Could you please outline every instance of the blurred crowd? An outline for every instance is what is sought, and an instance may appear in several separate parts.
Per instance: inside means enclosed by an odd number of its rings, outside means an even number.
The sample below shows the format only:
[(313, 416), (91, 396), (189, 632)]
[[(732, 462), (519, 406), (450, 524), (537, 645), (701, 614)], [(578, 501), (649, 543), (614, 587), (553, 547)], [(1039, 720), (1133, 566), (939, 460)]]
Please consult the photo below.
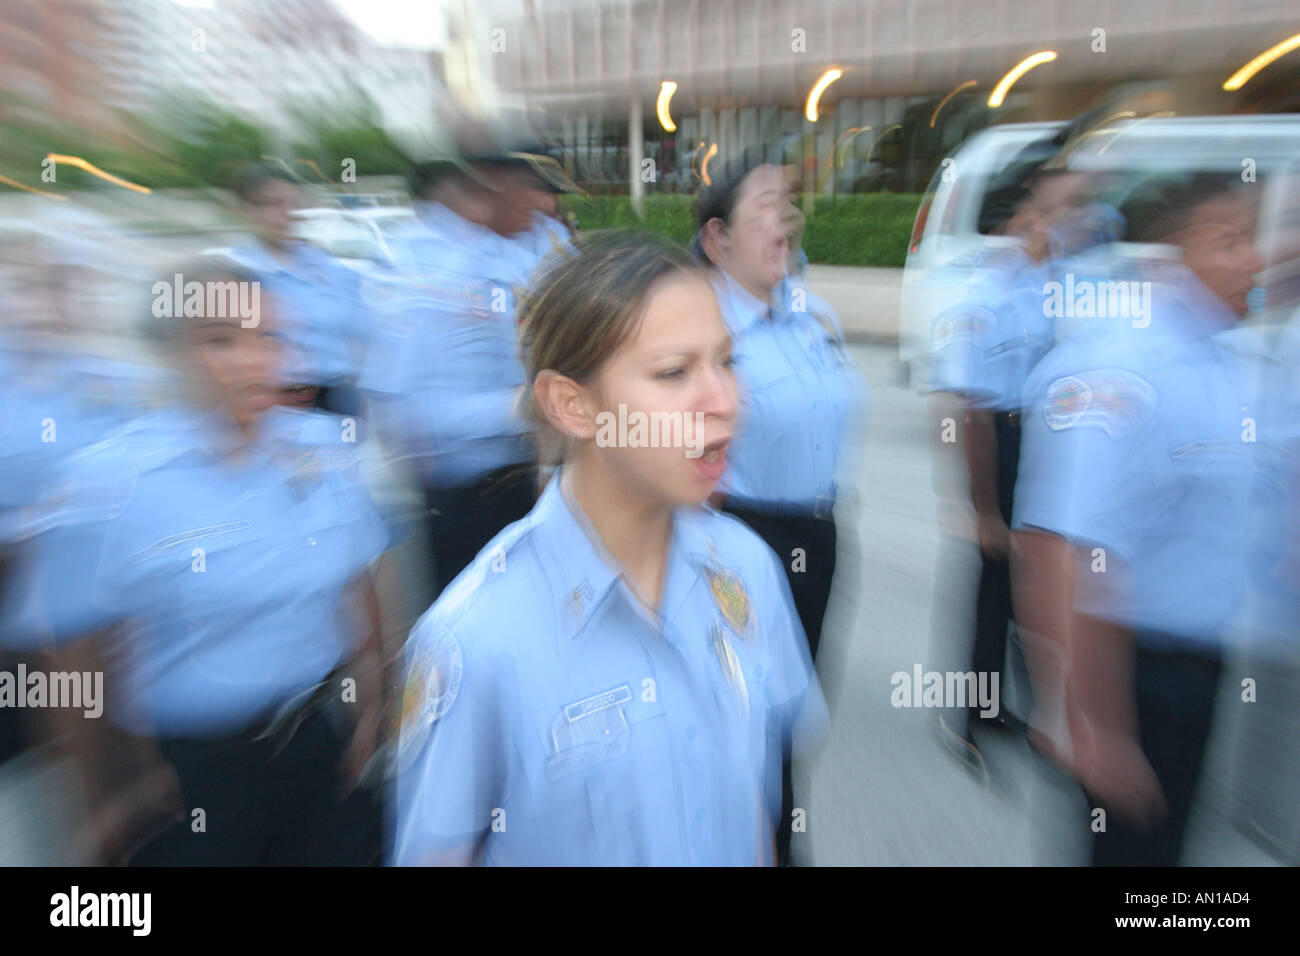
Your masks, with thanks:
[[(296, 178), (270, 165), (242, 168), (230, 194), (248, 228), (238, 242), (172, 256), (87, 215), (11, 227), (0, 236), (0, 587), (0, 784), (27, 816), (10, 819), (9, 862), (374, 864), (393, 857), (392, 789), (408, 736), (453, 708), (463, 664), (456, 641), (429, 645), (442, 659), (405, 661), (411, 623), (475, 562), (505, 561), (490, 542), (536, 508), (559, 459), (526, 408), (536, 384), (520, 353), (518, 319), (538, 283), (585, 252), (559, 198), (578, 189), (540, 148), (478, 139), (409, 171), (410, 210), (369, 218), (384, 261), (362, 265), (303, 240), (307, 198)], [(943, 714), (939, 733), (960, 761), (982, 773), (981, 734), (1014, 732), (1081, 786), (1091, 809), (1094, 864), (1177, 865), (1212, 732), (1230, 718), (1238, 739), (1238, 818), (1287, 846), (1294, 839), (1295, 693), (1300, 683), (1300, 510), (1295, 481), (1300, 463), (1300, 180), (1293, 169), (1155, 168), (1092, 169), (1073, 163), (1094, 118), (1042, 135), (994, 171), (977, 198), (977, 247), (942, 265), (946, 284), (931, 324), (930, 402), (948, 513), (965, 513), (981, 554), (968, 671), (1000, 674), (1019, 655), (1030, 677), (1032, 706)], [(751, 154), (717, 166), (699, 201), (694, 256), (707, 269), (738, 367), (740, 411), (732, 448), (700, 466), (719, 486), (708, 502), (742, 521), (780, 556), (793, 610), (814, 663), (845, 529), (835, 505), (844, 500), (868, 399), (836, 314), (808, 289), (789, 171)], [(731, 862), (716, 831), (681, 853), (594, 844), (587, 856), (539, 839), (521, 860)], [(793, 747), (788, 729), (765, 755), (775, 862), (789, 862)], [(713, 567), (711, 600), (739, 634), (758, 589)], [(570, 268), (578, 302), (618, 296)], [(729, 681), (747, 667), (719, 637), (717, 656)], [(634, 701), (597, 704), (603, 728)], [(646, 821), (609, 810), (631, 832)], [(564, 757), (560, 732), (545, 745)]]
[[(527, 413), (534, 387), (518, 342), (521, 307), (543, 275), (584, 254), (558, 198), (578, 190), (552, 157), (471, 130), (454, 154), (410, 166), (410, 208), (386, 202), (312, 208), (297, 177), (275, 164), (243, 166), (231, 179), (230, 199), (247, 228), (234, 242), (208, 246), (199, 235), (164, 251), (88, 214), (52, 216), (45, 226), (15, 227), (4, 242), (3, 529), (3, 787), (10, 862), (375, 864), (390, 855), (398, 746), (454, 701), (461, 665), (412, 657), (405, 645), (413, 621), (507, 528), (529, 515), (562, 458), (546, 450), (548, 428)], [(865, 387), (848, 359), (838, 318), (802, 284), (801, 223), (785, 169), (747, 156), (720, 172), (702, 204), (695, 265), (685, 249), (660, 254), (650, 236), (616, 247), (617, 257), (715, 278), (708, 309), (734, 325), (752, 300), (767, 319), (751, 338), (749, 397), (767, 405), (751, 417), (748, 454), (735, 453), (714, 504), (745, 516), (784, 551), (790, 538), (807, 549), (814, 574), (790, 577), (801, 621), (814, 651), (835, 565), (834, 494)], [(744, 632), (752, 595), (732, 569), (748, 545), (711, 571), (713, 602)], [(574, 286), (606, 321), (633, 322), (647, 292), (625, 278), (623, 287)], [(706, 495), (723, 475), (725, 440), (693, 455), (664, 447)], [(735, 685), (749, 657), (721, 643), (711, 667)], [(775, 767), (773, 799), (790, 801), (788, 758), (758, 759), (759, 780)], [(713, 834), (682, 859), (719, 863)], [(555, 843), (549, 850), (594, 863), (613, 859)], [(735, 414), (711, 385), (709, 421)], [(585, 355), (581, 328), (556, 363)], [(624, 862), (678, 859), (629, 852)], [(657, 755), (656, 744), (636, 736), (633, 747)], [(787, 859), (789, 827), (775, 852)], [(627, 336), (596, 343), (607, 353)], [(650, 832), (663, 821), (644, 810)]]

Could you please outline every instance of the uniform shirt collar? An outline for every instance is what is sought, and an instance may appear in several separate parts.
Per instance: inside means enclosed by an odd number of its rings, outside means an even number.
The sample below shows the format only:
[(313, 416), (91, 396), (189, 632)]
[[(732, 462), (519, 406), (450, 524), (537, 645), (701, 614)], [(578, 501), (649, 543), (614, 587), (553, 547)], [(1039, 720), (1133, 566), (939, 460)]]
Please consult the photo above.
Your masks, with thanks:
[[(646, 619), (653, 619), (654, 615), (636, 597), (622, 567), (604, 546), (598, 533), (575, 498), (564, 485), (564, 471), (563, 467), (556, 470), (536, 506), (537, 526), (557, 558), (552, 565), (560, 574), (561, 621), (567, 637), (576, 637), (613, 590), (623, 590), (622, 598)], [(702, 526), (708, 512), (703, 509), (678, 508), (674, 511), (672, 537), (660, 611), (670, 618), (689, 592), (694, 581), (708, 564), (711, 554), (710, 541)], [(652, 623), (662, 631), (662, 621)]]
[(767, 317), (773, 311), (770, 303), (761, 301), (737, 282), (725, 271), (725, 270), (719, 269), (715, 271), (721, 282), (719, 290), (728, 299), (735, 322), (737, 334), (742, 332), (758, 321)]

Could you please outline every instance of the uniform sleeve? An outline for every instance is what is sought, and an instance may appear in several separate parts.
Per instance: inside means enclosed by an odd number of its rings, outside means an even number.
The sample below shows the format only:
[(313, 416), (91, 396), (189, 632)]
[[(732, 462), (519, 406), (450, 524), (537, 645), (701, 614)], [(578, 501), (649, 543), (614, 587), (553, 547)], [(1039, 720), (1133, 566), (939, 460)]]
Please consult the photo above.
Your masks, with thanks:
[(363, 473), (359, 460), (354, 459), (345, 463), (339, 478), (340, 484), (341, 510), (351, 523), (350, 530), (352, 537), (355, 566), (359, 568), (369, 565), (382, 555), (390, 546), (390, 535), (387, 524), (376, 505)]
[(504, 749), (502, 708), (508, 705), (498, 690), (496, 669), (473, 643), (461, 640), (445, 625), (429, 618), (419, 624), (411, 642), (399, 740), (395, 858), (396, 865), (419, 865), (471, 850), (490, 829), (494, 809), (504, 805), (503, 784)]
[(764, 554), (764, 577), (762, 590), (766, 603), (762, 625), (770, 672), (768, 691), (772, 719), (782, 732), (782, 737), (788, 741), (797, 721), (808, 729), (796, 743), (802, 742), (804, 746), (815, 746), (826, 733), (828, 719), (826, 707), (811, 659), (806, 636), (795, 609), (788, 582), (776, 554), (759, 541)]
[(1018, 528), (1037, 528), (1058, 534), (1077, 544), (1095, 544), (1115, 549), (1121, 557), (1131, 557), (1132, 545), (1151, 510), (1138, 504), (1143, 493), (1149, 490), (1144, 474), (1146, 455), (1157, 427), (1157, 392), (1144, 377), (1123, 368), (1105, 367), (1060, 376), (1047, 369), (1030, 383), (1044, 382), (1039, 393), (1027, 396), (1033, 403), (1024, 417), (1021, 457), (1013, 525)]
[[(71, 642), (108, 627), (122, 616), (100, 602), (95, 586), (102, 547), (104, 526), (101, 522), (51, 528), (26, 542), (16, 561), (4, 606), (3, 643), (15, 649), (32, 650)], [(71, 586), (71, 582), (80, 582), (80, 586)]]
[(124, 516), (136, 490), (134, 469), (97, 448), (75, 456), (61, 475), (42, 522), (44, 529), (24, 546), (6, 604), (7, 632), (10, 642), (28, 647), (69, 642), (110, 626), (136, 610), (131, 600), (143, 593), (127, 578), (133, 566), (125, 556), (131, 546), (123, 537)]
[(504, 320), (498, 318), (486, 320), (442, 310), (425, 326), (430, 338), (425, 355), (431, 360), (427, 375), (422, 378), (430, 399), (426, 407), (428, 425), (439, 449), (454, 457), (462, 444), (479, 438), (522, 434), (531, 430), (516, 408), (517, 387), (511, 383), (493, 382), (482, 388), (483, 382), (466, 387), (464, 371), (482, 360), (484, 325)]
[(401, 341), (394, 368), (396, 400), (387, 403), (390, 420), (408, 454), (431, 451), (447, 462), (455, 462), (476, 442), (486, 438), (527, 434), (531, 429), (517, 409), (517, 388), (512, 383), (475, 381), (471, 378), (484, 364), (484, 354), (495, 351), (495, 343), (483, 341), (490, 334), (489, 319), (475, 319), (438, 306), (418, 317), (415, 312), (422, 308), (408, 301), (404, 306), (413, 331)]
[(986, 309), (965, 305), (940, 313), (935, 321), (932, 332), (931, 390), (952, 392), (983, 398), (992, 398), (999, 391), (989, 380), (988, 367), (983, 358), (994, 334), (996, 317)]

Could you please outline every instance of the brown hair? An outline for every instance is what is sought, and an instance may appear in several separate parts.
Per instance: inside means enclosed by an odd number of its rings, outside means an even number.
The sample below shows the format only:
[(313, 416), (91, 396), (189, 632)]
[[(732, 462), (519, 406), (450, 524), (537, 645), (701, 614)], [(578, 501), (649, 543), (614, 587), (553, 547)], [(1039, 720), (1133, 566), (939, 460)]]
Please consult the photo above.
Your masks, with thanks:
[(650, 289), (657, 281), (678, 271), (699, 275), (699, 270), (683, 247), (659, 236), (636, 230), (604, 230), (581, 234), (572, 241), (572, 250), (562, 249), (553, 254), (524, 300), (520, 311), (520, 350), (529, 386), (525, 396), (526, 414), (538, 429), (543, 463), (553, 463), (562, 457), (554, 442), (546, 441), (551, 425), (538, 405), (531, 388), (539, 373), (548, 369), (585, 384), (639, 327)]

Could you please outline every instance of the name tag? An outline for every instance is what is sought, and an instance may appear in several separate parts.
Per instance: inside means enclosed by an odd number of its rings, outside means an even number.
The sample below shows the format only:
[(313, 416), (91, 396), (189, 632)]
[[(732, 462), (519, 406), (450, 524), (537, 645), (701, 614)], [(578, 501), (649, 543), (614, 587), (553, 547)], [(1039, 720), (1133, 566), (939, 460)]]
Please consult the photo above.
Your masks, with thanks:
[(617, 705), (630, 702), (631, 696), (629, 685), (625, 684), (619, 687), (567, 705), (564, 709), (565, 716), (570, 723), (595, 712)]
[(588, 769), (627, 752), (629, 741), (629, 726), (622, 705), (630, 700), (630, 690), (624, 686), (566, 706), (561, 714), (556, 715), (551, 728), (552, 751), (547, 760), (547, 777), (552, 783), (571, 774)]

